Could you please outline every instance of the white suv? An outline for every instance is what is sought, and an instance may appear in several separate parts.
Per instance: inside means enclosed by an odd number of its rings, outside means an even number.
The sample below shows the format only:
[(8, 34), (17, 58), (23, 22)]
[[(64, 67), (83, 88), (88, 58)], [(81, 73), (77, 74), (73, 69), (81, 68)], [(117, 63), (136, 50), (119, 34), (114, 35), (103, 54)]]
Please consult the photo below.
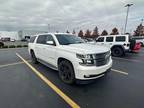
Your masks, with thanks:
[(130, 50), (130, 40), (129, 35), (109, 35), (107, 36), (101, 36), (96, 39), (96, 44), (100, 45), (104, 45), (109, 47), (110, 48), (111, 48), (112, 55), (118, 57), (125, 55), (125, 52), (129, 52)]
[(110, 71), (112, 64), (111, 53), (109, 48), (97, 45), (93, 45), (86, 43), (81, 39), (77, 36), (71, 34), (61, 33), (44, 33), (46, 34), (41, 34), (31, 38), (28, 46), (30, 55), (31, 55), (32, 59), (33, 62), (36, 63), (40, 62), (45, 65), (51, 68), (59, 71), (59, 76), (62, 81), (68, 84), (72, 84), (73, 83), (77, 80), (86, 80), (95, 79), (99, 77), (103, 76), (108, 72)]

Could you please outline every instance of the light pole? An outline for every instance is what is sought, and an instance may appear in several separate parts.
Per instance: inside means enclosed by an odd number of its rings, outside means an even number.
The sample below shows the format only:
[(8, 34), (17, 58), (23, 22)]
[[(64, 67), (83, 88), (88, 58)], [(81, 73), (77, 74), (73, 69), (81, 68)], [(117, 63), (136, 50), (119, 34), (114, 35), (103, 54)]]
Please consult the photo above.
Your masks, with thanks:
[(127, 11), (125, 24), (124, 31), (124, 35), (126, 32), (126, 31), (128, 19), (129, 10), (130, 6), (134, 5), (132, 4), (128, 4), (124, 7), (127, 7)]

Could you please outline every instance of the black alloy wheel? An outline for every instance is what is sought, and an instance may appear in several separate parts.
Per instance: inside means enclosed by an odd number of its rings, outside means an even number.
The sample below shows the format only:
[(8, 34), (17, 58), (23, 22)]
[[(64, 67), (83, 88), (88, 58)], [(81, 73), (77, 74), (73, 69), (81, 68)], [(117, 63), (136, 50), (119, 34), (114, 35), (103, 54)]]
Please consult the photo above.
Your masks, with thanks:
[(68, 61), (64, 61), (60, 62), (60, 63), (58, 67), (59, 72), (59, 76), (62, 81), (67, 84), (73, 84), (75, 81), (75, 77), (74, 70), (72, 64)]

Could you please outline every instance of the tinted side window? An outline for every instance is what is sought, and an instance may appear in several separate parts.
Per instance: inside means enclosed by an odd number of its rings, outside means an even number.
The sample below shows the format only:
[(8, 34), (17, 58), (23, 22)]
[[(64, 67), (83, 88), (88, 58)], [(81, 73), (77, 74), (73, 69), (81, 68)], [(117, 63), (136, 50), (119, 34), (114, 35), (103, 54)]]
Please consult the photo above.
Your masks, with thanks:
[(34, 37), (31, 37), (29, 42), (32, 43), (33, 43), (36, 37), (37, 36), (32, 36)]
[(125, 41), (125, 36), (117, 36), (116, 38), (116, 42), (120, 42)]
[(53, 41), (54, 44), (52, 45), (56, 45), (56, 44), (52, 36), (53, 35), (47, 35), (46, 39), (46, 43), (48, 41)]
[(39, 35), (37, 41), (37, 43), (42, 44), (46, 44), (46, 40), (47, 36), (45, 35)]
[(51, 35), (47, 35), (46, 41), (54, 41), (52, 36)]
[(96, 40), (98, 42), (104, 42), (104, 37), (101, 37)]
[(106, 37), (106, 42), (113, 42), (113, 37)]

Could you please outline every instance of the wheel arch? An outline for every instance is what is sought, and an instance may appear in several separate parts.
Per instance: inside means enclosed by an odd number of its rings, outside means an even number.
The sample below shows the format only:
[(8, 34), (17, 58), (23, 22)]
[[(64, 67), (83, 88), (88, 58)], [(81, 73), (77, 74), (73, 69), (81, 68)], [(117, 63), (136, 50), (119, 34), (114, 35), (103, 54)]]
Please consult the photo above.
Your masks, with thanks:
[(32, 49), (30, 49), (30, 53), (33, 52), (35, 51)]
[(118, 47), (123, 49), (124, 52), (124, 49), (125, 51), (124, 46), (120, 45), (115, 45), (111, 47), (111, 50), (114, 48)]
[(68, 61), (73, 67), (73, 64), (69, 59), (61, 57), (59, 57), (57, 61), (58, 66), (59, 64), (59, 63), (63, 61)]

